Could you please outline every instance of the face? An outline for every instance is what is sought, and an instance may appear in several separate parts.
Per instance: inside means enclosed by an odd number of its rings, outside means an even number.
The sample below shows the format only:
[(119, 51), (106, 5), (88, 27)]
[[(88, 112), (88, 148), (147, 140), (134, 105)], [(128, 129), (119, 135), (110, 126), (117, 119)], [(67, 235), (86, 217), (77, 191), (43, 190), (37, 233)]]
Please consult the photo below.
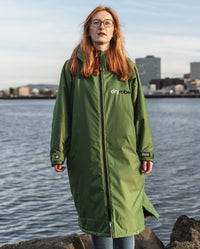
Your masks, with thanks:
[[(94, 47), (98, 48), (100, 46), (107, 46), (109, 49), (110, 40), (112, 39), (114, 30), (114, 24), (110, 27), (104, 27), (104, 24), (102, 23), (98, 26), (96, 26), (96, 27), (91, 24), (90, 23), (89, 34), (90, 36)], [(106, 20), (111, 20), (113, 21), (112, 15), (106, 11), (98, 11), (100, 12), (95, 13), (92, 19), (92, 21), (97, 20), (103, 21)]]

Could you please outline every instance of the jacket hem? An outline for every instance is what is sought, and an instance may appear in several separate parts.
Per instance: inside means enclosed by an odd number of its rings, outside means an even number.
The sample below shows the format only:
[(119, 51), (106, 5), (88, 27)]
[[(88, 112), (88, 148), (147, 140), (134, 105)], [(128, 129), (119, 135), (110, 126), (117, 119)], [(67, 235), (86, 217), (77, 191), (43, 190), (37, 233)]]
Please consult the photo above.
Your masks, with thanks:
[(146, 194), (144, 192), (144, 197), (142, 207), (143, 205), (143, 211), (145, 220), (147, 218), (153, 217), (153, 216), (158, 219), (159, 219), (159, 214), (158, 214), (153, 206), (149, 200)]
[(107, 233), (97, 232), (91, 231), (80, 227), (81, 230), (86, 233), (92, 235), (106, 237), (111, 237), (111, 233)]
[(118, 235), (117, 233), (117, 235), (113, 234), (113, 238), (123, 238), (137, 235), (141, 233), (145, 228), (145, 226), (141, 227), (143, 228), (137, 230), (136, 232), (123, 234)]
[[(98, 236), (107, 237), (111, 237), (111, 233), (108, 233), (96, 232), (81, 228), (80, 228), (83, 232), (91, 235)], [(132, 233), (116, 235), (112, 234), (112, 237), (115, 238), (123, 238), (137, 235), (141, 233), (145, 228), (145, 225), (143, 228), (138, 230), (138, 231)]]

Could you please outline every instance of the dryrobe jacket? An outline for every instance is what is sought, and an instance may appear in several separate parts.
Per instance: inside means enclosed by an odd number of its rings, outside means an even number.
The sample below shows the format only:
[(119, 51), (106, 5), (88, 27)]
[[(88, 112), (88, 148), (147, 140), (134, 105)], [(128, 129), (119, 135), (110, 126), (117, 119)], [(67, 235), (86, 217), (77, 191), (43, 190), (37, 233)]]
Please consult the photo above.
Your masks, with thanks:
[[(67, 66), (67, 61), (62, 70), (59, 89), (55, 105), (53, 117), (51, 144), (51, 164), (62, 164), (67, 157), (67, 166), (71, 190), (75, 203), (79, 218), (79, 225), (82, 231), (91, 234), (99, 236), (111, 236), (109, 221), (112, 221), (112, 234), (113, 238), (125, 237), (134, 235), (140, 233), (144, 228), (144, 218), (152, 215), (158, 218), (158, 214), (148, 199), (144, 191), (145, 177), (140, 172), (141, 160), (146, 160), (153, 161), (153, 150), (151, 130), (147, 113), (145, 100), (136, 66), (131, 61), (133, 68), (133, 73), (130, 79), (126, 81), (120, 81), (114, 73), (108, 73), (106, 66), (106, 52), (99, 52), (100, 64), (100, 74), (96, 78), (93, 74), (90, 78), (81, 78), (79, 69), (78, 76), (72, 76)], [(81, 69), (83, 58), (84, 57), (80, 49), (78, 53), (79, 67)]]

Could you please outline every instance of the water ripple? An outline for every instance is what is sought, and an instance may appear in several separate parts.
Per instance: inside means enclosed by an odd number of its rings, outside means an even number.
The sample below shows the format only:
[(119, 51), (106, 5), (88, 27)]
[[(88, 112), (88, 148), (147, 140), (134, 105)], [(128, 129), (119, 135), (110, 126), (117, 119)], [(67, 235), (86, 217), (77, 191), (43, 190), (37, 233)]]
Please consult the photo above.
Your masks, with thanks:
[[(57, 174), (50, 165), (49, 156), (49, 148), (52, 114), (55, 100), (20, 100), (18, 101), (0, 101), (0, 114), (1, 118), (0, 129), (1, 164), (0, 179), (0, 187), (1, 191), (0, 200), (0, 246), (7, 243), (13, 243), (37, 237), (58, 237), (73, 233), (80, 232), (77, 221), (77, 215), (71, 195), (67, 173)], [(199, 165), (198, 155), (200, 150), (199, 137), (199, 128), (196, 124), (200, 121), (199, 99), (152, 99), (148, 99), (147, 103), (154, 141), (155, 153), (155, 158), (153, 172), (146, 179), (146, 192), (160, 215), (160, 219), (147, 219), (146, 223), (166, 245), (169, 241), (170, 235), (174, 223), (181, 214), (185, 214), (196, 219), (200, 219), (200, 196), (199, 192), (200, 186), (198, 169)]]

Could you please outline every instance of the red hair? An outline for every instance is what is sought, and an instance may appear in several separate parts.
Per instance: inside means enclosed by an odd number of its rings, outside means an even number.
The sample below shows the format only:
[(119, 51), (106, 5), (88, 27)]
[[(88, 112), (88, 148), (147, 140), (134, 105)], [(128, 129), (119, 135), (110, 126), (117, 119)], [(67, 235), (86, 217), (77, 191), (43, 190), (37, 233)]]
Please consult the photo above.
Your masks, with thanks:
[(94, 73), (95, 77), (99, 75), (99, 63), (98, 54), (92, 43), (91, 36), (90, 38), (89, 31), (91, 21), (95, 13), (102, 11), (106, 11), (111, 14), (114, 22), (114, 30), (113, 37), (110, 42), (110, 46), (107, 52), (107, 68), (110, 73), (115, 73), (121, 81), (125, 81), (129, 79), (132, 73), (132, 68), (126, 56), (123, 45), (121, 32), (118, 18), (116, 14), (111, 8), (101, 6), (94, 9), (87, 18), (84, 24), (83, 35), (82, 39), (80, 43), (74, 50), (70, 59), (69, 63), (69, 67), (72, 75), (76, 76), (78, 69), (78, 62), (77, 53), (80, 47), (81, 47), (83, 54), (84, 59), (83, 64), (81, 70), (81, 76), (88, 78)]

